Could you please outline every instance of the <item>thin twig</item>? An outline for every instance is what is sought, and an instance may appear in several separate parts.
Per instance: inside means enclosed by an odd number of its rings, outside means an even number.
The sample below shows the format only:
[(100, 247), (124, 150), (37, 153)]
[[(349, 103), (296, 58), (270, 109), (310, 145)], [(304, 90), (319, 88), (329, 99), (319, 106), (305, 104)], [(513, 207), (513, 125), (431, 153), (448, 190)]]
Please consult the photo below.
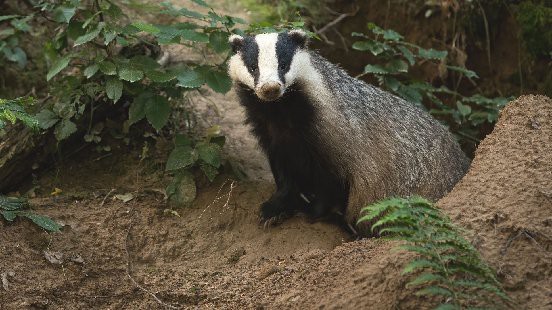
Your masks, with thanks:
[(346, 13), (344, 13), (340, 15), (335, 19), (326, 25), (316, 31), (316, 34), (320, 35), (327, 31), (329, 29), (337, 24), (347, 17), (356, 15), (360, 9), (358, 6), (357, 6), (354, 12)]
[[(208, 205), (206, 207), (202, 212), (198, 218), (201, 218), (206, 211), (213, 205), (221, 199), (225, 197), (227, 198), (225, 203), (224, 204), (221, 208), (221, 209), (225, 209), (228, 208), (231, 197), (233, 190), (236, 186), (235, 184), (235, 180), (231, 180), (230, 187), (229, 191), (225, 194), (221, 195), (220, 194), (222, 190), (229, 180), (228, 179), (223, 182), (217, 193), (216, 198)], [(222, 210), (221, 211), (220, 213), (222, 214)]]
[(117, 189), (111, 189), (106, 195), (103, 199), (100, 205), (100, 208), (103, 207), (103, 206), (105, 202), (109, 195), (110, 197), (111, 193), (112, 193)]
[(171, 305), (164, 302), (156, 296), (156, 294), (152, 292), (145, 288), (141, 285), (132, 277), (131, 272), (131, 265), (130, 254), (128, 248), (128, 241), (130, 237), (130, 233), (134, 222), (134, 215), (135, 213), (133, 209), (129, 226), (128, 225), (125, 241), (125, 249), (127, 262), (126, 263), (126, 272), (127, 276), (135, 286), (142, 291), (153, 297), (156, 301), (156, 302), (165, 307), (171, 309), (179, 309), (179, 308)]

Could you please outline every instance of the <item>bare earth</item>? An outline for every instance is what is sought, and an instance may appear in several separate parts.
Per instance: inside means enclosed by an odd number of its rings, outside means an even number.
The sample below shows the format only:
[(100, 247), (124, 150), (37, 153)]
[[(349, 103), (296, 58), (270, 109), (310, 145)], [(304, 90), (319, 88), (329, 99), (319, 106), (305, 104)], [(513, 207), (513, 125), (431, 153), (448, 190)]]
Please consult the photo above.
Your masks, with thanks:
[[(350, 237), (336, 225), (329, 223), (311, 223), (300, 217), (293, 218), (278, 227), (263, 229), (257, 223), (257, 207), (273, 190), (271, 182), (262, 180), (234, 182), (221, 175), (213, 185), (202, 189), (193, 207), (178, 210), (181, 217), (163, 214), (166, 204), (156, 189), (161, 187), (160, 178), (143, 171), (135, 155), (109, 157), (98, 162), (83, 160), (68, 163), (60, 175), (47, 175), (39, 181), (41, 188), (58, 187), (69, 191), (57, 197), (49, 197), (49, 191), (38, 192), (38, 198), (33, 199), (37, 212), (50, 215), (64, 224), (63, 233), (47, 234), (24, 220), (11, 224), (0, 221), (0, 273), (7, 283), (0, 290), (1, 309), (153, 309), (166, 307), (210, 309), (277, 308), (326, 308), (415, 309), (427, 306), (427, 302), (416, 298), (404, 286), (406, 279), (399, 274), (407, 254), (391, 251), (392, 244), (376, 239), (349, 241)], [(469, 173), (450, 194), (438, 203), (457, 223), (473, 232), (470, 237), (488, 262), (497, 269), (504, 286), (522, 309), (548, 309), (552, 304), (552, 100), (542, 96), (527, 96), (510, 103), (503, 112), (495, 131), (481, 144)], [(135, 198), (125, 203), (112, 197), (131, 192)], [(262, 155), (242, 153), (242, 160)]]
[[(0, 309), (324, 309), (426, 309), (429, 301), (415, 297), (405, 286), (407, 279), (400, 273), (409, 253), (390, 251), (394, 244), (377, 239), (351, 241), (351, 237), (334, 223), (312, 222), (299, 216), (288, 220), (280, 226), (264, 229), (257, 222), (258, 207), (273, 191), (272, 179), (265, 159), (243, 122), (243, 113), (233, 92), (226, 96), (208, 93), (193, 98), (204, 127), (218, 123), (229, 140), (225, 150), (228, 157), (239, 163), (250, 177), (249, 181), (232, 181), (228, 175), (219, 176), (213, 184), (200, 187), (197, 198), (192, 207), (177, 209), (179, 216), (163, 212), (168, 207), (162, 193), (168, 178), (155, 163), (139, 162), (140, 151), (114, 150), (113, 156), (94, 161), (97, 155), (91, 154), (65, 163), (62, 170), (44, 175), (37, 181), (36, 198), (31, 199), (37, 213), (49, 215), (65, 225), (61, 233), (48, 234), (27, 221), (18, 220), (12, 224), (0, 220)], [(483, 141), (468, 174), (438, 205), (459, 225), (471, 231), (469, 237), (485, 258), (498, 272), (499, 278), (520, 309), (552, 309), (552, 100), (542, 96), (525, 96), (509, 104), (502, 113), (494, 132)], [(127, 202), (114, 198), (117, 194), (130, 194), (134, 198)], [(56, 197), (49, 195), (55, 186), (64, 192)], [(182, 56), (171, 61), (186, 61), (182, 51), (175, 51)]]

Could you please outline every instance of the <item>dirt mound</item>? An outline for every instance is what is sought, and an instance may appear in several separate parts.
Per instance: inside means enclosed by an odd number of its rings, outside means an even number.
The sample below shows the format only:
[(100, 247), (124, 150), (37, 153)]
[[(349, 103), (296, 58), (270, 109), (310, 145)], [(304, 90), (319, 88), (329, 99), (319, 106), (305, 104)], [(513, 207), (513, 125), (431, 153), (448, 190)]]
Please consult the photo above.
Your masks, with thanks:
[(454, 221), (472, 232), (473, 242), (486, 260), (495, 268), (506, 289), (522, 308), (535, 309), (552, 309), (552, 99), (542, 96), (524, 96), (508, 104), (501, 114), (500, 119), (494, 130), (478, 147), (475, 158), (468, 173), (449, 195), (439, 201), (438, 205), (448, 213)]
[[(428, 305), (404, 287), (406, 279), (400, 273), (409, 255), (390, 250), (394, 244), (376, 239), (352, 240), (337, 224), (321, 222), (312, 223), (301, 217), (295, 217), (276, 227), (264, 229), (257, 222), (258, 207), (273, 191), (272, 182), (262, 180), (234, 182), (221, 175), (214, 184), (200, 190), (193, 207), (177, 210), (178, 216), (164, 211), (167, 206), (159, 189), (166, 183), (160, 170), (141, 163), (137, 154), (126, 152), (98, 160), (83, 158), (66, 163), (63, 169), (38, 179), (37, 198), (33, 199), (37, 212), (49, 215), (66, 225), (62, 233), (47, 234), (24, 220), (11, 224), (0, 220), (0, 273), (3, 282), (0, 288), (0, 309), (148, 309), (165, 308), (159, 302), (182, 309), (309, 308), (421, 309)], [(530, 96), (518, 99), (506, 107), (495, 130), (481, 145), (469, 173), (439, 205), (460, 225), (472, 230), (474, 243), (499, 274), (507, 289), (522, 308), (545, 309), (552, 306), (552, 207), (552, 101), (544, 97)], [(233, 156), (240, 156), (243, 163), (254, 156), (262, 158), (253, 144), (244, 149), (237, 145), (229, 149)], [(132, 194), (133, 199), (127, 202), (113, 198), (118, 194)], [(65, 191), (57, 197), (49, 196), (53, 186)], [(250, 171), (268, 173), (259, 165)], [(247, 134), (245, 128), (237, 127), (240, 133)], [(228, 124), (241, 121), (227, 119)]]

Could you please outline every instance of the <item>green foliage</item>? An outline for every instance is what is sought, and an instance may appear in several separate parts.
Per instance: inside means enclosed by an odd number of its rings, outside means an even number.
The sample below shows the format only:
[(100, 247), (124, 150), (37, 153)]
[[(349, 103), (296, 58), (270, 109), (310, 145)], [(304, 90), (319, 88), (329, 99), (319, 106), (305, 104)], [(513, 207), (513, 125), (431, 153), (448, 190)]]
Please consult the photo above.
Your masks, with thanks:
[(59, 232), (62, 226), (57, 223), (49, 217), (36, 214), (29, 210), (29, 204), (27, 200), (23, 198), (18, 198), (8, 197), (0, 195), (0, 213), (6, 221), (12, 222), (18, 217), (31, 219), (30, 220), (34, 223), (40, 227), (48, 231), (53, 232)]
[(406, 41), (403, 36), (392, 30), (381, 28), (371, 23), (367, 26), (372, 33), (368, 35), (361, 33), (351, 33), (355, 37), (361, 38), (351, 46), (356, 50), (370, 53), (375, 56), (380, 64), (369, 64), (365, 66), (363, 74), (375, 77), (381, 86), (408, 101), (422, 106), (424, 105), (430, 108), (430, 113), (437, 116), (447, 116), (453, 118), (456, 131), (462, 138), (478, 141), (474, 132), (478, 132), (477, 128), (485, 123), (493, 123), (497, 120), (499, 111), (509, 100), (509, 98), (487, 98), (481, 95), (465, 96), (456, 91), (451, 89), (444, 85), (437, 87), (426, 81), (417, 81), (412, 78), (410, 72), (412, 67), (423, 64), (431, 63), (438, 67), (443, 68), (466, 79), (471, 80), (478, 77), (476, 73), (466, 68), (456, 66), (446, 65), (448, 52), (431, 49), (426, 49)]
[(195, 187), (195, 181), (191, 178), (186, 177), (188, 174), (188, 170), (195, 167), (200, 169), (211, 182), (218, 175), (218, 170), (222, 164), (221, 152), (225, 142), (225, 137), (220, 134), (220, 129), (217, 125), (207, 131), (206, 137), (198, 141), (194, 141), (184, 135), (177, 135), (175, 138), (175, 147), (170, 154), (166, 164), (166, 170), (175, 174), (176, 176), (166, 190), (168, 196), (171, 197), (177, 193), (177, 188), (184, 182), (193, 183), (189, 185)]
[(416, 258), (408, 262), (404, 268), (403, 274), (411, 276), (411, 280), (407, 283), (407, 287), (415, 287), (417, 296), (436, 296), (440, 303), (436, 309), (456, 309), (480, 307), (505, 308), (509, 305), (510, 300), (501, 287), (492, 270), (481, 258), (479, 254), (472, 244), (462, 237), (462, 230), (455, 226), (447, 216), (425, 199), (418, 197), (405, 198), (393, 198), (381, 201), (366, 207), (361, 212), (361, 217), (358, 222), (370, 222), (372, 231), (377, 231), (386, 238), (403, 241), (399, 248), (417, 254)]
[(19, 46), (20, 42), (20, 36), (29, 32), (30, 28), (28, 23), (32, 16), (6, 15), (2, 15), (0, 18), (0, 42), (0, 66), (2, 66), (6, 60), (11, 63), (15, 63), (18, 67), (22, 69), (26, 66), (28, 61), (26, 52)]
[(31, 97), (21, 97), (14, 99), (0, 99), (0, 130), (4, 128), (7, 121), (14, 123), (19, 120), (29, 127), (35, 129), (39, 128), (39, 123), (36, 118), (28, 114), (25, 110), (25, 106), (33, 105), (37, 101)]
[(523, 1), (517, 8), (517, 12), (516, 16), (520, 26), (523, 39), (528, 50), (533, 56), (542, 56), (552, 58), (552, 3), (548, 0), (546, 1)]
[[(143, 120), (138, 130), (151, 127), (160, 134), (170, 123), (170, 117), (175, 109), (182, 109), (181, 102), (186, 93), (197, 89), (205, 85), (216, 92), (225, 93), (231, 89), (231, 81), (226, 72), (226, 63), (230, 55), (228, 39), (231, 33), (243, 33), (236, 25), (246, 23), (242, 19), (220, 14), (213, 10), (205, 0), (190, 0), (203, 8), (201, 12), (175, 6), (168, 2), (147, 5), (106, 0), (72, 0), (50, 1), (38, 0), (29, 2), (35, 6), (26, 17), (15, 14), (0, 16), (0, 65), (5, 61), (17, 63), (21, 68), (27, 63), (26, 53), (18, 46), (20, 38), (40, 26), (50, 39), (44, 47), (44, 56), (48, 69), (45, 79), (48, 83), (49, 105), (42, 106), (34, 118), (24, 111), (22, 104), (28, 104), (21, 99), (0, 101), (0, 129), (6, 121), (14, 122), (18, 119), (32, 127), (53, 132), (56, 139), (61, 142), (78, 132), (84, 132), (84, 141), (88, 143), (100, 143), (100, 130), (87, 121), (78, 121), (84, 118), (91, 118), (98, 106), (112, 104), (129, 105), (128, 121), (122, 127), (124, 132), (128, 132), (128, 128)], [(204, 140), (197, 141), (191, 137), (190, 152), (183, 152), (184, 146), (177, 145), (169, 158), (166, 171), (178, 177), (184, 170), (201, 169), (211, 181), (216, 176), (220, 167), (220, 149), (223, 144), (214, 144), (211, 139), (220, 141), (220, 137), (209, 136)], [(168, 66), (159, 60), (162, 45), (182, 45), (201, 55), (214, 54), (219, 56), (206, 58), (184, 65)], [(159, 16), (154, 19), (165, 23), (151, 23), (139, 18), (153, 13)]]
[(244, 6), (252, 12), (254, 24), (259, 25), (263, 25), (266, 27), (271, 27), (278, 24), (288, 24), (292, 22), (305, 22), (318, 25), (326, 23), (330, 21), (331, 17), (330, 11), (326, 8), (326, 3), (331, 2), (327, 0), (251, 0), (241, 0)]
[[(48, 45), (47, 49), (52, 60), (46, 79), (54, 83), (52, 87), (58, 101), (51, 110), (42, 111), (38, 114), (47, 117), (40, 128), (47, 129), (55, 125), (56, 138), (63, 140), (76, 131), (74, 119), (81, 118), (88, 105), (102, 97), (107, 101), (117, 102), (126, 95), (134, 97), (129, 114), (130, 125), (144, 118), (159, 132), (166, 125), (172, 109), (173, 101), (186, 91), (200, 87), (205, 84), (215, 91), (223, 93), (230, 89), (231, 82), (225, 71), (225, 62), (217, 64), (190, 64), (185, 67), (165, 68), (156, 61), (155, 55), (125, 54), (125, 49), (136, 47), (150, 51), (159, 50), (161, 44), (180, 44), (198, 48), (196, 44), (201, 44), (219, 54), (228, 54), (229, 50), (227, 39), (230, 34), (230, 29), (242, 20), (218, 14), (211, 8), (207, 15), (184, 8), (177, 8), (167, 2), (163, 2), (159, 8), (160, 14), (176, 17), (182, 16), (192, 18), (190, 22), (167, 24), (152, 24), (140, 21), (131, 22), (122, 8), (108, 0), (94, 2), (64, 1), (59, 5), (41, 6), (51, 18), (59, 23), (58, 27), (62, 29)], [(209, 7), (204, 1), (194, 1), (202, 6)], [(118, 53), (113, 51), (121, 48), (123, 52)], [(73, 72), (61, 76), (61, 72)], [(57, 117), (58, 122), (52, 121)]]

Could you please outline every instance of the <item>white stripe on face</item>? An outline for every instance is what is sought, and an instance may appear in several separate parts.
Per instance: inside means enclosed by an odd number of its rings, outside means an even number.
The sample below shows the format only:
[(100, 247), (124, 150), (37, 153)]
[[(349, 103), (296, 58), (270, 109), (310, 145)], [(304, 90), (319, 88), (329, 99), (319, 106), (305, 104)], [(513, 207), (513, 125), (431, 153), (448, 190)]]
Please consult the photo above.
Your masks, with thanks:
[(229, 75), (233, 81), (239, 81), (243, 83), (249, 87), (249, 88), (254, 89), (255, 87), (254, 77), (251, 74), (247, 68), (240, 54), (236, 54), (231, 57), (229, 61), (228, 67), (228, 71)]
[(257, 43), (259, 48), (258, 64), (259, 72), (259, 78), (257, 82), (257, 86), (259, 87), (266, 83), (274, 82), (278, 82), (283, 84), (280, 80), (278, 72), (278, 58), (276, 54), (276, 45), (278, 38), (278, 33), (269, 33), (267, 34), (260, 34), (255, 37)]

